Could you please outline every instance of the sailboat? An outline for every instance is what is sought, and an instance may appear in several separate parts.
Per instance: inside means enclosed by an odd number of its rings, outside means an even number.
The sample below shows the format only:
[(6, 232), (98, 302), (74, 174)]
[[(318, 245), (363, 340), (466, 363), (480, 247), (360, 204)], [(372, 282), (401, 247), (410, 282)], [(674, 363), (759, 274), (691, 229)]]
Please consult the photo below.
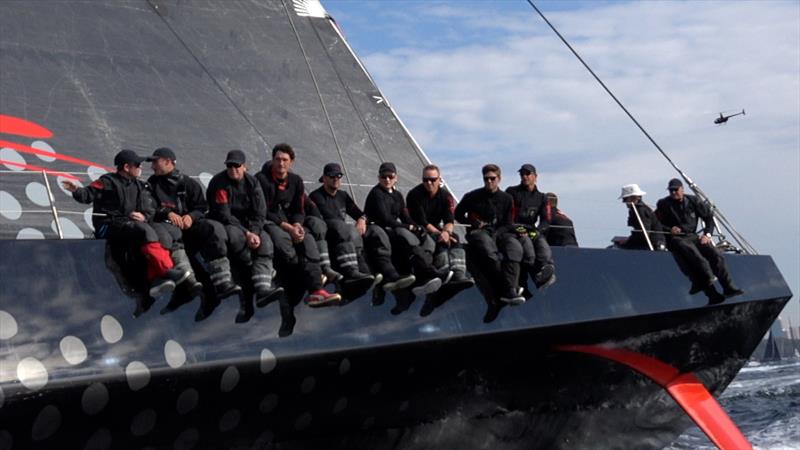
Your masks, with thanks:
[(165, 144), (178, 151), (178, 168), (205, 183), (222, 168), (226, 150), (241, 147), (249, 161), (264, 162), (266, 151), (278, 142), (290, 142), (300, 154), (294, 169), (306, 180), (316, 180), (324, 163), (338, 162), (344, 166), (344, 186), (362, 204), (381, 162), (394, 161), (403, 180), (413, 180), (430, 161), (356, 56), (334, 21), (317, 0), (185, 1), (176, 0), (0, 1), (0, 160), (5, 168), (0, 179), (0, 448), (264, 448), (274, 443), (293, 448), (661, 448), (697, 420), (714, 443), (726, 449), (750, 445), (715, 401), (752, 355), (761, 337), (793, 295), (771, 257), (753, 254), (728, 254), (730, 270), (745, 294), (715, 305), (687, 293), (688, 283), (667, 253), (553, 248), (560, 281), (523, 306), (503, 309), (493, 320), (486, 320), (487, 296), (477, 288), (468, 289), (421, 315), (422, 299), (403, 297), (381, 303), (366, 295), (340, 307), (313, 309), (290, 303), (253, 310), (251, 298), (224, 301), (197, 314), (198, 301), (162, 313), (142, 306), (110, 268), (104, 241), (90, 239), (92, 209), (79, 208), (59, 186), (64, 178), (88, 185), (106, 170), (120, 147), (146, 153)]
[(769, 330), (768, 336), (763, 356), (761, 361), (772, 362), (779, 361), (782, 359), (781, 354), (775, 340), (773, 336), (772, 330)]

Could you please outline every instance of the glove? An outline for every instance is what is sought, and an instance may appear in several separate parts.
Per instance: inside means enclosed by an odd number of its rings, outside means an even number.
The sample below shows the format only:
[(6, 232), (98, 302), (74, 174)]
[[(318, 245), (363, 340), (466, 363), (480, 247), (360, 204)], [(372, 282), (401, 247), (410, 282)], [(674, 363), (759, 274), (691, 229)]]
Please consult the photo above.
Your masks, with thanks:
[(539, 232), (535, 229), (528, 232), (528, 235), (532, 241), (538, 238), (539, 236)]

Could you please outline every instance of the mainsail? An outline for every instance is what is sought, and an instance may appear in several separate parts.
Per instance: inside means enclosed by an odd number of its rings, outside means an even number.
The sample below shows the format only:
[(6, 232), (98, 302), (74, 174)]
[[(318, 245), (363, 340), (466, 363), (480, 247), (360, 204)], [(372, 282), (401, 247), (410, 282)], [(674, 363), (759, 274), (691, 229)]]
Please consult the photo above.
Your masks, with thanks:
[(0, 3), (0, 138), (0, 239), (57, 237), (42, 170), (47, 172), (65, 237), (80, 238), (91, 235), (91, 210), (74, 202), (56, 181), (73, 176), (86, 185), (109, 169), (114, 153), (125, 147), (146, 154), (163, 145), (175, 149), (180, 170), (205, 182), (223, 167), (224, 152), (235, 147), (246, 152), (252, 170), (258, 169), (273, 145), (287, 141), (299, 152), (295, 171), (314, 187), (324, 164), (337, 161), (345, 166), (345, 185), (360, 204), (375, 181), (380, 162), (393, 161), (399, 169), (401, 189), (408, 191), (427, 160), (353, 53), (317, 0), (275, 0), (252, 2), (203, 0), (188, 2), (173, 0), (115, 0), (84, 2), (11, 0)]

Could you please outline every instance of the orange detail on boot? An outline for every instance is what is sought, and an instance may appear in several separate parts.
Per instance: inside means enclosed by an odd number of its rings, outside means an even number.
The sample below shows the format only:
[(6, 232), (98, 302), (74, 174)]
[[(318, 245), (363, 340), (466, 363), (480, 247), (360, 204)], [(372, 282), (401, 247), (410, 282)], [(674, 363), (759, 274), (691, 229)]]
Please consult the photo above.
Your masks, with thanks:
[(163, 276), (167, 270), (171, 269), (174, 265), (174, 264), (170, 256), (170, 252), (166, 249), (158, 242), (145, 243), (141, 248), (141, 252), (145, 257), (147, 264), (147, 275), (148, 281), (152, 281)]

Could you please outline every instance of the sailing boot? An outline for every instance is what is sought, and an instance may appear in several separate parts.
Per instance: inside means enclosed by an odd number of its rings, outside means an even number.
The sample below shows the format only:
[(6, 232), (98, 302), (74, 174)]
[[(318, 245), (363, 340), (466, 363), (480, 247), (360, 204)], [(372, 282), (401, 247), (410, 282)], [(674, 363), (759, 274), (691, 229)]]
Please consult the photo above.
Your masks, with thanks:
[(188, 257), (184, 249), (179, 249), (172, 252), (172, 258), (176, 269), (189, 272), (189, 276), (185, 279), (184, 283), (191, 298), (195, 297), (201, 294), (203, 290), (203, 285), (197, 280)]
[(712, 284), (705, 288), (704, 291), (708, 299), (708, 305), (713, 305), (721, 303), (725, 301), (726, 297), (718, 292), (713, 284)]
[(368, 288), (373, 284), (375, 277), (359, 270), (359, 263), (355, 248), (351, 242), (344, 242), (336, 245), (337, 262), (341, 271), (344, 276), (344, 280), (343, 284), (358, 291), (363, 287)]
[[(418, 285), (412, 288), (412, 293), (417, 296), (421, 296), (435, 292), (442, 286), (443, 282), (442, 276), (433, 268), (432, 259), (432, 255), (428, 252), (417, 246), (412, 248), (411, 264), (416, 275)], [(452, 275), (448, 269), (446, 276), (449, 279)]]
[(305, 300), (306, 304), (311, 307), (317, 307), (329, 305), (341, 301), (341, 295), (337, 293), (331, 293), (323, 289), (318, 289), (314, 291), (309, 293)]
[(151, 286), (149, 291), (149, 295), (155, 298), (159, 296), (173, 291), (176, 286), (188, 278), (189, 272), (179, 270), (175, 268), (169, 252), (159, 242), (151, 242), (142, 246), (140, 249), (145, 258), (147, 265), (147, 277), (151, 282)]
[(272, 260), (269, 256), (254, 256), (251, 272), (251, 276), (256, 298), (256, 306), (263, 307), (280, 297), (285, 290), (281, 287), (275, 287), (273, 284), (273, 278), (275, 274), (272, 264)]
[(719, 279), (720, 283), (723, 288), (723, 295), (727, 298), (735, 296), (744, 294), (744, 291), (737, 287), (733, 282), (729, 274), (725, 271), (724, 273), (721, 273)]
[(317, 245), (320, 256), (320, 268), (323, 275), (323, 285), (329, 283), (336, 283), (343, 279), (343, 274), (333, 269), (331, 263), (329, 253), (328, 244), (325, 239), (317, 239)]
[(701, 280), (697, 280), (693, 279), (689, 292), (690, 295), (694, 295), (698, 293), (706, 290), (716, 282), (717, 278), (713, 276), (701, 276)]
[(532, 275), (533, 280), (535, 285), (539, 290), (543, 290), (550, 286), (556, 282), (555, 267), (551, 264), (544, 264), (538, 272)]
[(229, 260), (225, 257), (222, 257), (208, 262), (208, 270), (214, 289), (216, 296), (220, 300), (241, 292), (242, 291), (241, 287), (234, 283), (232, 277)]
[(416, 278), (414, 275), (400, 275), (392, 264), (389, 256), (381, 255), (375, 256), (375, 264), (380, 272), (383, 276), (382, 291), (390, 292), (410, 286), (415, 282)]
[(501, 295), (499, 300), (504, 303), (512, 305), (520, 305), (525, 303), (525, 298), (519, 293), (517, 285), (520, 271), (520, 263), (512, 261), (502, 261), (500, 265), (503, 281), (503, 293)]
[(460, 291), (471, 287), (475, 284), (475, 280), (471, 276), (467, 276), (466, 271), (466, 256), (463, 248), (452, 248), (448, 250), (449, 256), (450, 268), (453, 273), (453, 275), (448, 284), (456, 291)]

